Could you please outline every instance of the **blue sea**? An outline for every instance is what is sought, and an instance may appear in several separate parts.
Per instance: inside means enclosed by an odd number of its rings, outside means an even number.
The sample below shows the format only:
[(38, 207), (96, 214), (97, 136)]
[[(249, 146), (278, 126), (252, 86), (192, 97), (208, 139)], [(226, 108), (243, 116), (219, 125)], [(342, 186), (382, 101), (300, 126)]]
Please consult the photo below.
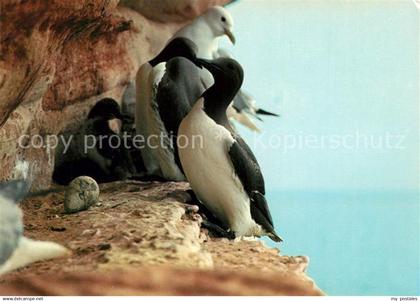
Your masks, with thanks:
[(267, 194), (277, 231), (285, 241), (279, 245), (266, 240), (269, 245), (279, 247), (284, 255), (306, 255), (310, 257), (310, 263), (308, 273), (325, 292), (330, 295), (420, 295), (419, 236), (419, 198), (416, 192), (409, 193), (385, 192), (376, 193), (356, 192), (276, 192), (272, 191)]
[[(279, 118), (263, 118), (265, 122), (257, 122), (263, 132), (255, 135), (239, 126), (241, 134), (253, 150), (260, 164), (265, 177), (267, 194), (276, 228), (285, 241), (279, 246), (282, 253), (289, 255), (306, 255), (310, 257), (309, 274), (328, 295), (419, 295), (419, 174), (419, 52), (419, 11), (412, 1), (319, 1), (241, 0), (227, 7), (234, 17), (237, 42), (234, 47), (224, 38), (221, 46), (228, 48), (243, 67), (245, 76), (243, 89), (251, 94), (262, 108), (279, 113)], [(323, 137), (335, 137), (342, 141), (338, 144), (322, 144)]]

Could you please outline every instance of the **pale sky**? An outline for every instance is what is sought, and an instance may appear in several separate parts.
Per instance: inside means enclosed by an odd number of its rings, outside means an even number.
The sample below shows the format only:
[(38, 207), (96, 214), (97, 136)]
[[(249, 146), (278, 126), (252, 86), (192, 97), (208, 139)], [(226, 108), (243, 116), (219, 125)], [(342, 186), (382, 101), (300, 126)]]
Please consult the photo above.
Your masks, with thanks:
[(259, 124), (264, 133), (256, 137), (245, 129), (240, 131), (256, 153), (265, 174), (268, 190), (304, 189), (309, 190), (395, 190), (418, 189), (419, 153), (419, 12), (411, 1), (314, 1), (242, 0), (228, 7), (234, 18), (237, 45), (233, 47), (223, 40), (223, 44), (245, 68), (245, 89), (252, 94), (263, 108), (281, 113), (281, 119), (265, 118), (265, 122)]

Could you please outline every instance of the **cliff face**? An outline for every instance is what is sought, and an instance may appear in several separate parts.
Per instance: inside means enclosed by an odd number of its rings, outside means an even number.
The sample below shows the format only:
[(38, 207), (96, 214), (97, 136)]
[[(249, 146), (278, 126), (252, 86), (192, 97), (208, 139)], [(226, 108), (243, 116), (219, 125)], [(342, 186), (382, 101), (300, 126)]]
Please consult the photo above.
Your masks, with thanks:
[[(232, 241), (211, 238), (200, 227), (201, 217), (196, 213), (197, 208), (188, 204), (187, 183), (115, 183), (101, 186), (101, 201), (89, 210), (71, 215), (64, 214), (62, 194), (53, 194), (43, 197), (26, 200), (23, 205), (26, 235), (32, 238), (59, 242), (72, 250), (73, 255), (67, 258), (37, 263), (0, 279), (1, 294), (32, 295), (131, 295), (192, 295), (197, 294), (222, 295), (318, 295), (322, 293), (305, 273), (308, 262), (306, 257), (279, 256), (279, 250), (267, 248), (257, 241), (245, 240)], [(118, 0), (33, 0), (29, 1), (2, 0), (0, 4), (0, 181), (13, 178), (13, 171), (21, 159), (30, 162), (36, 190), (50, 185), (54, 156), (53, 148), (26, 148), (29, 139), (17, 140), (24, 135), (46, 137), (60, 133), (62, 129), (80, 124), (93, 104), (102, 97), (111, 97), (120, 100), (126, 86), (134, 77), (139, 66), (154, 56), (177, 29), (212, 5), (225, 3), (229, 0), (122, 0), (119, 6)]]
[[(0, 180), (13, 178), (13, 170), (19, 160), (26, 160), (30, 162), (36, 179), (35, 188), (49, 186), (55, 154), (51, 148), (27, 147), (30, 139), (24, 138), (18, 145), (18, 139), (24, 135), (40, 135), (45, 141), (48, 136), (57, 134), (64, 128), (80, 123), (85, 117), (89, 109), (98, 99), (107, 96), (120, 100), (127, 83), (132, 80), (140, 65), (155, 55), (176, 30), (212, 5), (224, 3), (228, 0), (202, 0), (164, 1), (165, 5), (157, 5), (158, 1), (124, 1), (118, 6), (118, 0), (76, 0), (72, 1), (60, 0), (49, 1), (37, 0), (28, 1), (6, 0), (0, 3), (0, 174)], [(132, 6), (136, 11), (124, 6)]]
[(8, 275), (0, 281), (0, 292), (5, 294), (28, 295), (74, 295), (131, 295), (136, 294), (173, 295), (321, 295), (322, 293), (305, 273), (309, 260), (305, 257), (280, 256), (278, 249), (267, 248), (256, 240), (231, 240), (210, 238), (206, 230), (200, 229), (201, 218), (196, 211), (196, 206), (189, 204), (189, 196), (185, 191), (189, 185), (185, 183), (167, 183), (163, 184), (132, 182), (101, 185), (100, 202), (87, 211), (69, 215), (63, 213), (63, 194), (51, 194), (46, 197), (26, 200), (23, 205), (26, 236), (37, 239), (47, 239), (62, 243), (74, 253), (70, 257), (36, 264)]

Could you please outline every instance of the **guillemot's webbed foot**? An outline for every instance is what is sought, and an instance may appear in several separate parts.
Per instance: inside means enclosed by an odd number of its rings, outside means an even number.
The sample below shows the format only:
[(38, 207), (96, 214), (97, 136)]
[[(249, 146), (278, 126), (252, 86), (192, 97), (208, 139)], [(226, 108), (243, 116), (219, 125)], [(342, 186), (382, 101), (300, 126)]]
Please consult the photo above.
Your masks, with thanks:
[(217, 237), (224, 237), (230, 239), (235, 239), (235, 235), (233, 232), (226, 230), (221, 226), (221, 222), (218, 218), (214, 216), (214, 214), (203, 205), (197, 197), (193, 190), (190, 189), (186, 191), (190, 196), (192, 201), (188, 203), (195, 205), (199, 207), (199, 213), (203, 218), (201, 225), (208, 230)]
[(190, 195), (191, 200), (189, 203), (193, 205), (197, 205), (199, 208), (199, 213), (203, 216), (203, 220), (208, 220), (210, 223), (215, 224), (221, 224), (219, 220), (213, 215), (213, 213), (204, 206), (197, 197), (193, 190), (190, 189), (185, 191)]
[(234, 232), (227, 230), (224, 229), (218, 225), (211, 222), (207, 220), (203, 220), (202, 222), (202, 226), (207, 229), (214, 235), (217, 237), (222, 237), (227, 238), (231, 240), (235, 239), (236, 237), (234, 233)]

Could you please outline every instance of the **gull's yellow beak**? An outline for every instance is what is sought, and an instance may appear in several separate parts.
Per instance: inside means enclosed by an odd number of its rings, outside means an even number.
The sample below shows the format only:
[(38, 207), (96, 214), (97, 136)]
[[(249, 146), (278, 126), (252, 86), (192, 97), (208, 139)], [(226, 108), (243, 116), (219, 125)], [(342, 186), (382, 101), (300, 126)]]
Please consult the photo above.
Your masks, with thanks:
[(236, 43), (236, 39), (234, 35), (231, 30), (226, 28), (225, 31), (226, 36), (229, 38), (233, 45), (234, 44)]

